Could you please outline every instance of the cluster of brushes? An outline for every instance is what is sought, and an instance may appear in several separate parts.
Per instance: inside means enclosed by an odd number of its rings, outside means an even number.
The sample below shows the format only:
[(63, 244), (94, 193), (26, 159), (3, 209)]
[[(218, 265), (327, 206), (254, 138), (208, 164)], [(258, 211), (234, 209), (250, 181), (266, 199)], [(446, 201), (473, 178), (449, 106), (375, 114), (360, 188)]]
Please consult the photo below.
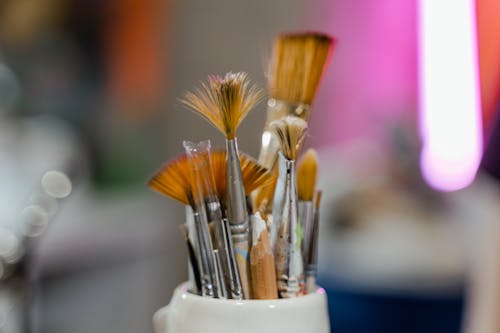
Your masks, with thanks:
[(196, 143), (184, 141), (185, 153), (163, 166), (148, 183), (151, 188), (186, 205), (187, 219), (182, 228), (188, 248), (192, 292), (209, 297), (228, 299), (268, 299), (297, 297), (314, 291), (316, 287), (316, 255), (321, 192), (316, 189), (317, 160), (316, 153), (311, 149), (297, 162), (307, 131), (307, 123), (312, 103), (333, 48), (333, 39), (327, 35), (315, 33), (281, 34), (275, 41), (269, 75), (269, 92), (267, 119), (262, 136), (261, 154), (258, 161), (239, 151), (237, 143), (237, 129), (248, 113), (265, 94), (250, 82), (246, 73), (229, 73), (222, 77), (213, 75), (195, 91), (186, 94), (182, 100), (183, 104), (203, 117), (226, 137), (226, 146), (224, 150), (212, 149), (209, 140)]

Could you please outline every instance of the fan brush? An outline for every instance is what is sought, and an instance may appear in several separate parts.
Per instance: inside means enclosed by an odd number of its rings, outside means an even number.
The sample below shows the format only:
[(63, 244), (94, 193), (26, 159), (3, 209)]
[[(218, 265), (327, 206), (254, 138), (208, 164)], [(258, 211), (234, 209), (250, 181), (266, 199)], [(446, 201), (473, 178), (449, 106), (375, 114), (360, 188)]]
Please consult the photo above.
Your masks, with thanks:
[(202, 190), (196, 180), (192, 164), (187, 155), (183, 154), (176, 159), (166, 164), (152, 177), (148, 183), (149, 187), (171, 198), (191, 207), (193, 212), (195, 243), (196, 245), (201, 283), (201, 292), (202, 296), (218, 297), (218, 291), (215, 287), (216, 276), (215, 265), (212, 251), (213, 249), (203, 201), (203, 195)]
[(236, 132), (241, 122), (252, 108), (262, 97), (262, 91), (255, 86), (251, 84), (246, 73), (241, 72), (237, 73), (227, 73), (224, 77), (218, 76), (209, 76), (208, 83), (202, 83), (200, 88), (186, 94), (182, 102), (186, 106), (200, 115), (221, 132), (226, 137), (226, 198), (227, 216), (230, 226), (237, 261), (245, 298), (250, 298), (249, 269), (248, 259), (249, 237), (249, 227), (245, 193), (242, 176), (240, 160), (238, 154)]

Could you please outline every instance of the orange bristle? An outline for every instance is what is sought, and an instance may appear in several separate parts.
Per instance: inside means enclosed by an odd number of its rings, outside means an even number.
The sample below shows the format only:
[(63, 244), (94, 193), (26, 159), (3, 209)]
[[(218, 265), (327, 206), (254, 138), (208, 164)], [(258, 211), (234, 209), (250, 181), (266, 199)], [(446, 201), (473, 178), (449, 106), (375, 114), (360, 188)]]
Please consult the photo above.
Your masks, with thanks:
[[(251, 192), (260, 187), (265, 186), (273, 181), (273, 176), (266, 168), (262, 167), (259, 163), (249, 156), (241, 152), (240, 151), (239, 155), (242, 172), (242, 177), (246, 195), (249, 195)], [(226, 152), (223, 150), (216, 150), (211, 153), (212, 168), (214, 173), (215, 183), (219, 195), (222, 199), (225, 198), (226, 188)]]
[(163, 166), (160, 169), (148, 182), (148, 186), (162, 194), (189, 206), (196, 197), (195, 193), (196, 188), (192, 174), (191, 164), (188, 158), (185, 154), (181, 154), (178, 158), (167, 163)]
[(326, 68), (333, 49), (334, 39), (326, 34), (310, 32), (303, 32), (299, 33), (285, 33), (280, 35), (276, 40), (274, 44), (272, 59), (270, 64), (269, 77), (269, 90), (272, 97), (279, 100), (310, 105), (313, 101), (319, 86), (320, 81)]
[(255, 197), (254, 205), (260, 213), (264, 218), (271, 213), (274, 194), (275, 189), (277, 181), (277, 168), (272, 177), (272, 181), (268, 185), (264, 186), (258, 191)]
[(314, 149), (309, 149), (303, 156), (298, 165), (297, 170), (297, 186), (298, 196), (299, 200), (306, 201), (313, 201), (315, 190), (317, 174), (318, 164), (317, 155)]

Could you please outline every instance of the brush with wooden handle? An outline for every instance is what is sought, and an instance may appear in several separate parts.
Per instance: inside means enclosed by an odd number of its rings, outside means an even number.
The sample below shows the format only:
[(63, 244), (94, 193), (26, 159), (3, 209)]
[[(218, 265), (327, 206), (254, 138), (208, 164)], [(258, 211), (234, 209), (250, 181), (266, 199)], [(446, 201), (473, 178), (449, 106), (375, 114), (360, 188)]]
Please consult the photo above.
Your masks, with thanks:
[(266, 224), (258, 212), (251, 216), (252, 236), (252, 245), (250, 253), (250, 262), (252, 278), (252, 283), (253, 299), (274, 299), (278, 298), (274, 256), (271, 246), (268, 232)]

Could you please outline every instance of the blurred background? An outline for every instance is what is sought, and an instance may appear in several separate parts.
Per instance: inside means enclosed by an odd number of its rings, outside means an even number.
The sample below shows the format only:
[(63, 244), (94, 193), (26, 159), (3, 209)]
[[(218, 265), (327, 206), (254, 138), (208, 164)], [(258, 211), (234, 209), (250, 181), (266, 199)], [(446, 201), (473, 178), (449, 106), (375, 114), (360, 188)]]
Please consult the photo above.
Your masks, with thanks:
[[(185, 247), (178, 227), (184, 220), (184, 207), (147, 189), (146, 182), (160, 164), (182, 152), (182, 139), (197, 141), (209, 138), (220, 147), (224, 139), (210, 126), (180, 106), (177, 98), (209, 74), (245, 70), (258, 85), (266, 87), (265, 69), (274, 37), (281, 31), (321, 30), (338, 38), (332, 62), (324, 78), (311, 117), (307, 146), (318, 148), (320, 159), (320, 187), (324, 189), (319, 261), (320, 283), (328, 292), (333, 332), (500, 332), (493, 309), (500, 307), (500, 265), (497, 259), (500, 248), (500, 121), (498, 117), (500, 90), (500, 22), (494, 15), (500, 12), (500, 0), (444, 1), (438, 6), (427, 0), (276, 0), (272, 1), (190, 0), (0, 0), (0, 332), (109, 332), (152, 332), (152, 313), (168, 303), (174, 287), (187, 278)], [(240, 149), (257, 157), (266, 109), (263, 103), (247, 117), (239, 132)], [(72, 181), (72, 194), (66, 198), (50, 192), (41, 180), (49, 170), (59, 170)], [(442, 77), (443, 64), (451, 64)]]

